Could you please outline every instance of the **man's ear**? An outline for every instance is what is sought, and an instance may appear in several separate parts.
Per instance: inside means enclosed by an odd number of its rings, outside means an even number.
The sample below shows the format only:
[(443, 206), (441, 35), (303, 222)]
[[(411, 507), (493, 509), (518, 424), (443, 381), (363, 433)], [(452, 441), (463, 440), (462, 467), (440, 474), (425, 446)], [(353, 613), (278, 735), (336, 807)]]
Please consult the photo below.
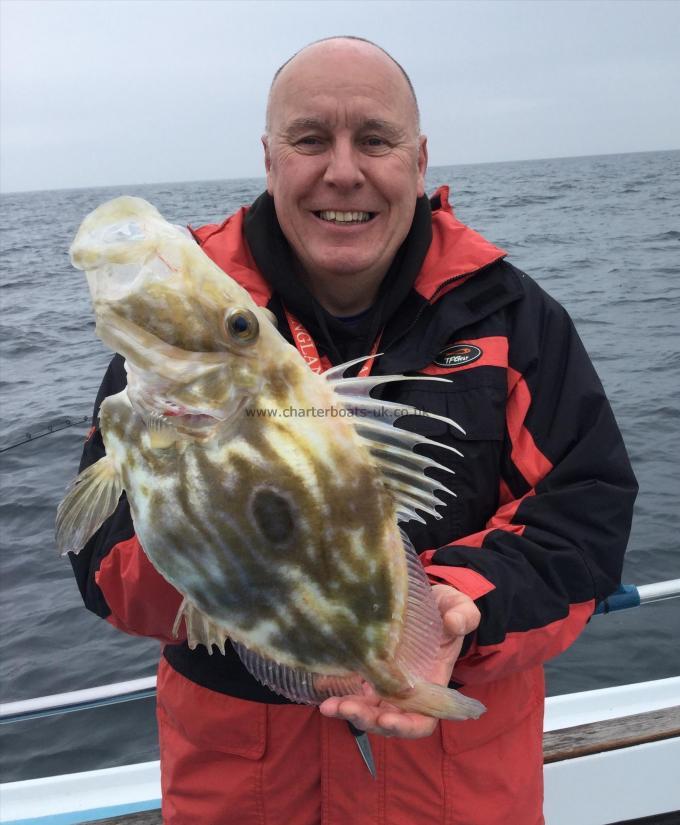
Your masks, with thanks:
[(425, 178), (428, 162), (427, 139), (426, 135), (421, 135), (418, 140), (418, 157), (417, 159), (418, 175), (417, 191), (418, 197), (422, 197), (425, 193)]
[(272, 195), (271, 164), (271, 158), (269, 144), (269, 139), (267, 134), (263, 134), (261, 139), (264, 151), (264, 160), (267, 182), (267, 190), (270, 195)]

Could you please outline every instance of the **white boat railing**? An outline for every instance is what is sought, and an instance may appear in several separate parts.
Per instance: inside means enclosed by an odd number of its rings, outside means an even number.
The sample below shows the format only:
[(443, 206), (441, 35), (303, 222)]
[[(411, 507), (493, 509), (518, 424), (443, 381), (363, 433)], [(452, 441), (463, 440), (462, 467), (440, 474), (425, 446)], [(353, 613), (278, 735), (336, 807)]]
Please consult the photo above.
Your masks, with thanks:
[[(142, 678), (74, 691), (0, 704), (0, 724), (5, 724), (100, 707), (154, 697), (156, 692), (156, 676)], [(616, 592), (599, 604), (595, 613), (600, 615), (645, 604), (649, 604), (680, 596), (680, 578), (641, 586), (623, 585)]]
[(154, 697), (156, 692), (156, 675), (142, 678), (68, 692), (0, 704), (0, 725), (17, 721), (41, 718), (59, 714), (72, 712)]

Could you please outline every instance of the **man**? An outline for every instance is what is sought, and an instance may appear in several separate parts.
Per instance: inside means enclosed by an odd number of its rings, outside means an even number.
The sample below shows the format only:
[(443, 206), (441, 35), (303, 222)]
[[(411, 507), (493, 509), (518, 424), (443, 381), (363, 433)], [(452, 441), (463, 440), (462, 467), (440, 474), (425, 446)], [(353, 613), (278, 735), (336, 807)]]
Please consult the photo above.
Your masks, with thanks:
[[(597, 602), (617, 588), (636, 487), (621, 438), (599, 382), (565, 311), (504, 259), (504, 253), (455, 220), (444, 187), (429, 202), (423, 192), (428, 152), (411, 83), (399, 65), (379, 47), (357, 38), (331, 38), (303, 49), (278, 71), (271, 88), (264, 145), (268, 192), (220, 225), (204, 227), (193, 233), (207, 254), (277, 316), (280, 330), (317, 370), (379, 350), (384, 354), (366, 367), (377, 374), (407, 373), (442, 376), (451, 383), (403, 382), (384, 396), (452, 417), (466, 428), (465, 437), (438, 421), (419, 419), (413, 427), (441, 442), (460, 446), (466, 458), (455, 461), (457, 499), (447, 497), (443, 520), (407, 528), (431, 580), (446, 628), (433, 680), (453, 683), (488, 707), (482, 719), (443, 723), (387, 706), (372, 695), (327, 699), (319, 709), (290, 704), (249, 677), (232, 650), (211, 656), (171, 637), (180, 595), (154, 571), (137, 542), (126, 499), (73, 563), (87, 605), (125, 631), (155, 636), (166, 642), (159, 672), (158, 707), (165, 823), (308, 825), (330, 823), (533, 825), (542, 821), (542, 770), (543, 662), (565, 649), (579, 634)], [(370, 733), (379, 779), (373, 783), (360, 760), (346, 721)], [(125, 384), (120, 357), (112, 362), (96, 403)], [(85, 447), (83, 467), (103, 455), (101, 435), (96, 431)]]

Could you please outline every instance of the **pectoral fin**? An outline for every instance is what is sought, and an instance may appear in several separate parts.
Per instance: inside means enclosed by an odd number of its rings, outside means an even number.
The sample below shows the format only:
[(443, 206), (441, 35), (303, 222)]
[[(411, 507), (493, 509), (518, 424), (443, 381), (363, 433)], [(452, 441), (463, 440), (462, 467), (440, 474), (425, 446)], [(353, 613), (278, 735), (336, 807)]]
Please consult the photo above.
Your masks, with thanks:
[(70, 486), (65, 497), (58, 508), (56, 522), (56, 543), (61, 555), (71, 552), (79, 553), (89, 539), (110, 515), (114, 512), (123, 489), (122, 482), (112, 458), (108, 456), (104, 457), (80, 473)]

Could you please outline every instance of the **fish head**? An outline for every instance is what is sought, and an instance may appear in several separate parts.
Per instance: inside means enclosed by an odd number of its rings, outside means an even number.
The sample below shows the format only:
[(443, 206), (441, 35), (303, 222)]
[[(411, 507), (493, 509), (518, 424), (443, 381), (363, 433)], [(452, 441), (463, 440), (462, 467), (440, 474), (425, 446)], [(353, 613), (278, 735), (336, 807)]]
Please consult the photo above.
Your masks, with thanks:
[(183, 434), (205, 439), (226, 423), (233, 424), (250, 399), (259, 393), (264, 381), (261, 365), (282, 342), (267, 310), (257, 306), (248, 293), (210, 260), (185, 230), (167, 223), (153, 206), (139, 198), (125, 197), (104, 204), (86, 217), (70, 249), (73, 266), (86, 271), (96, 317), (96, 332), (105, 344), (125, 358), (128, 377), (128, 395), (134, 408), (148, 421), (164, 422)]

